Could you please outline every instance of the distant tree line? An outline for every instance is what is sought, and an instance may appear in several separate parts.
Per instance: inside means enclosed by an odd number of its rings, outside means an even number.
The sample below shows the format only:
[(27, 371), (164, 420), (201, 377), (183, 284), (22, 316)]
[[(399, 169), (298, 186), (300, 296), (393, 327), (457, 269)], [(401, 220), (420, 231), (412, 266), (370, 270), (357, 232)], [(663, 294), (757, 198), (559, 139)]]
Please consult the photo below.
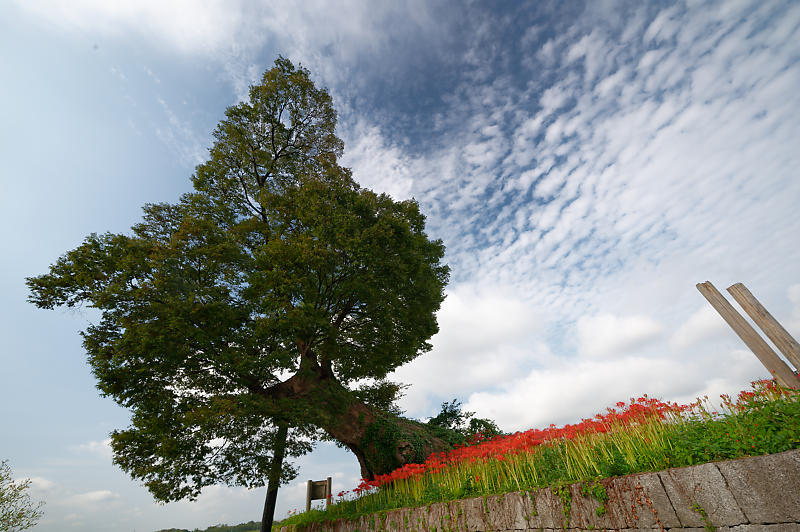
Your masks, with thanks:
[(186, 529), (182, 529), (172, 528), (159, 530), (155, 532), (258, 532), (260, 525), (260, 521), (250, 521), (250, 522), (234, 525), (218, 524), (202, 530), (197, 528), (192, 530)]

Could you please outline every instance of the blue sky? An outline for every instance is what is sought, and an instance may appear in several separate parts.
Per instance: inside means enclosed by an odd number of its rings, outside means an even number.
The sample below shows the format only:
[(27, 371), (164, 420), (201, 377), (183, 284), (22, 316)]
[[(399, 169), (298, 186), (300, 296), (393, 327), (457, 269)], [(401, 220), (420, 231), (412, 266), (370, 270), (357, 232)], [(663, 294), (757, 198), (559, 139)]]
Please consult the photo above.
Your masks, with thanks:
[[(33, 478), (32, 495), (46, 501), (44, 520), (33, 530), (149, 530), (241, 522), (259, 518), (265, 491), (211, 487), (194, 503), (155, 504), (146, 490), (113, 466), (106, 441), (110, 431), (127, 426), (128, 412), (98, 395), (77, 334), (97, 316), (90, 310), (45, 312), (27, 304), (23, 277), (37, 274), (92, 232), (127, 232), (147, 202), (174, 201), (189, 188), (193, 166), (204, 160), (215, 124), (280, 53), (309, 68), (317, 84), (329, 88), (340, 116), (338, 134), (345, 142), (344, 163), (362, 185), (401, 199), (416, 197), (428, 217), (428, 234), (444, 240), (452, 273), (433, 350), (397, 371), (396, 378), (413, 385), (400, 405), (414, 418), (435, 415), (441, 402), (454, 398), (509, 431), (574, 421), (641, 393), (679, 401), (738, 390), (767, 373), (695, 290), (695, 284), (709, 279), (721, 289), (741, 280), (795, 336), (800, 336), (800, 9), (797, 2), (436, 2), (347, 2), (149, 1), (131, 2), (23, 0), (0, 4), (0, 48), (3, 52), (0, 116), (2, 242), (0, 328), (0, 454), (20, 477)], [(304, 480), (333, 476), (336, 491), (357, 485), (358, 469), (354, 457), (326, 443), (299, 460), (300, 476), (280, 492), (277, 516), (304, 505)]]

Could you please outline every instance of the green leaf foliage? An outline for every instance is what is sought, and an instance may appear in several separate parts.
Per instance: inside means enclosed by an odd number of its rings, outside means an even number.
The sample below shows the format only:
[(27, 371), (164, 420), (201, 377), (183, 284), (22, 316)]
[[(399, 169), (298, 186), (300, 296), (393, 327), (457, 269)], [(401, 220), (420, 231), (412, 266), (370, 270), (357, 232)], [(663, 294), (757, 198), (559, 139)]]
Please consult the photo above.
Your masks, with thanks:
[(462, 402), (454, 398), (452, 401), (442, 403), (441, 409), (438, 414), (427, 421), (426, 425), (439, 437), (453, 445), (461, 445), (479, 440), (488, 439), (503, 434), (494, 421), (484, 418), (474, 418), (474, 412), (462, 411)]
[(220, 524), (212, 526), (202, 530), (198, 529), (191, 530), (185, 529), (177, 529), (173, 528), (160, 530), (156, 532), (255, 532), (259, 531), (261, 522), (251, 521), (249, 522), (236, 525), (232, 525)]
[[(429, 239), (424, 231), (425, 219), (414, 200), (401, 201), (361, 188), (337, 161), (344, 146), (335, 135), (336, 114), (326, 91), (315, 87), (307, 71), (280, 57), (259, 83), (251, 88), (249, 100), (229, 108), (216, 130), (208, 161), (198, 166), (192, 180), (195, 188), (173, 204), (149, 204), (130, 234), (90, 234), (81, 245), (60, 257), (46, 274), (27, 279), (32, 303), (42, 308), (84, 305), (100, 310), (101, 318), (81, 334), (100, 393), (133, 410), (132, 426), (111, 435), (115, 462), (146, 485), (157, 499), (164, 501), (197, 496), (203, 486), (218, 483), (261, 487), (268, 471), (278, 421), (291, 425), (286, 454), (295, 457), (307, 451), (345, 405), (316, 398), (296, 384), (327, 378), (343, 389), (365, 379), (377, 383), (349, 396), (388, 411), (401, 388), (383, 380), (388, 373), (431, 348), (428, 339), (438, 330), (434, 312), (439, 308), (448, 274), (442, 242)], [(289, 480), (295, 472), (286, 466), (282, 479)]]
[(33, 527), (44, 514), (41, 510), (43, 503), (32, 501), (27, 491), (30, 486), (30, 480), (13, 480), (11, 468), (4, 459), (0, 464), (0, 532), (25, 530)]

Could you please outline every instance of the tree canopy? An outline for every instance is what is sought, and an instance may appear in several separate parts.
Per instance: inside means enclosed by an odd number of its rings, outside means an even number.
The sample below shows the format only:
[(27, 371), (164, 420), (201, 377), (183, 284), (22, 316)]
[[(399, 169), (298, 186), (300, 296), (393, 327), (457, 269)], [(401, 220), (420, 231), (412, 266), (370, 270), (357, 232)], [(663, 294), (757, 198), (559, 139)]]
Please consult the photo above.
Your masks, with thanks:
[[(376, 472), (375, 447), (364, 440), (369, 425), (380, 418), (401, 422), (389, 408), (401, 386), (384, 380), (389, 372), (429, 349), (448, 273), (441, 241), (429, 239), (424, 231), (425, 218), (414, 200), (399, 201), (360, 187), (338, 162), (344, 144), (335, 135), (336, 115), (328, 92), (314, 86), (308, 71), (281, 57), (250, 90), (250, 99), (229, 108), (216, 129), (208, 160), (198, 166), (192, 178), (193, 190), (174, 203), (149, 204), (130, 234), (90, 234), (81, 245), (60, 257), (46, 274), (27, 279), (31, 302), (42, 308), (85, 305), (98, 309), (102, 317), (81, 334), (100, 393), (133, 410), (132, 425), (111, 435), (115, 461), (135, 478), (142, 479), (156, 498), (166, 501), (196, 496), (204, 485), (223, 483), (248, 486), (263, 486), (280, 422), (291, 426), (286, 452), (290, 457), (304, 453), (323, 434), (356, 452), (365, 475)], [(402, 449), (393, 461), (412, 459)], [(294, 476), (291, 467), (284, 468), (284, 481)], [(420, 427), (405, 425), (405, 432), (419, 433)], [(440, 444), (425, 435), (426, 448)], [(402, 448), (408, 437), (395, 441)]]
[(30, 497), (27, 491), (30, 486), (30, 480), (15, 481), (12, 476), (12, 471), (4, 459), (0, 464), (0, 532), (25, 530), (34, 526), (43, 515), (41, 508), (43, 503), (35, 503)]
[(456, 398), (451, 401), (442, 403), (440, 412), (435, 416), (429, 419), (426, 424), (440, 437), (452, 445), (464, 445), (472, 443), (476, 440), (488, 439), (503, 434), (494, 421), (484, 418), (474, 418), (474, 412), (463, 411), (461, 402)]

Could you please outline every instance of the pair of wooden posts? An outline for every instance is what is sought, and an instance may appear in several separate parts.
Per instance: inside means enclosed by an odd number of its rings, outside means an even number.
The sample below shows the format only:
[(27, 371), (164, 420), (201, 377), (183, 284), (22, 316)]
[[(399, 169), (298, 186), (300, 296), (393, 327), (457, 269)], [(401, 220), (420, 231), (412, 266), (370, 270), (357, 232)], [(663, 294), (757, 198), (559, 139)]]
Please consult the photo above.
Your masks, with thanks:
[[(727, 300), (709, 281), (695, 285), (700, 292), (751, 350), (782, 387), (793, 389), (800, 389), (800, 379), (786, 362), (783, 361), (758, 333), (735, 309)], [(726, 288), (734, 299), (773, 343), (794, 366), (800, 372), (800, 345), (786, 330), (760, 303), (741, 282)]]
[(332, 491), (332, 481), (331, 477), (327, 477), (327, 479), (322, 481), (316, 481), (308, 480), (307, 487), (306, 512), (310, 511), (311, 505), (312, 500), (326, 499), (326, 507), (330, 504)]

